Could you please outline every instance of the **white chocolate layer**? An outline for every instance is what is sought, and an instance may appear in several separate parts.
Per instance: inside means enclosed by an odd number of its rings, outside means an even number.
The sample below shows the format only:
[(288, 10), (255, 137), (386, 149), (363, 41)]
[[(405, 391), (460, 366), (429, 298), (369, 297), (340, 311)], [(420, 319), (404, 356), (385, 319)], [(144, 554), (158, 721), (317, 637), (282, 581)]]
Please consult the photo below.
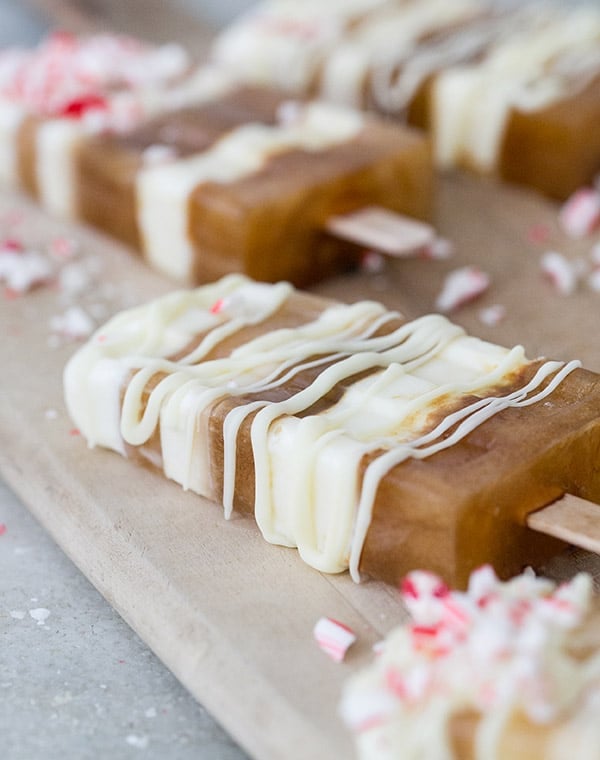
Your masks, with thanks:
[[(392, 468), (408, 458), (423, 458), (451, 446), (502, 409), (529, 405), (546, 397), (579, 363), (546, 362), (526, 385), (500, 397), (487, 397), (486, 388), (494, 387), (527, 363), (521, 347), (508, 350), (469, 336), (442, 316), (432, 315), (402, 324), (387, 334), (375, 336), (378, 330), (400, 316), (372, 302), (331, 306), (312, 321), (298, 327), (271, 331), (234, 349), (227, 358), (202, 361), (210, 350), (247, 324), (259, 324), (275, 313), (291, 293), (290, 285), (259, 285), (236, 275), (195, 291), (179, 292), (115, 317), (72, 358), (65, 371), (65, 392), (69, 412), (90, 445), (102, 445), (124, 453), (125, 445), (144, 446), (160, 426), (161, 460), (167, 476), (209, 498), (219, 491), (212, 482), (208, 422), (215, 402), (250, 394), (258, 399), (234, 406), (223, 422), (223, 504), (228, 517), (234, 504), (237, 440), (241, 424), (253, 414), (250, 430), (254, 467), (256, 520), (267, 541), (297, 547), (306, 562), (321, 570), (335, 573), (350, 567), (355, 580), (379, 482)], [(266, 392), (282, 386), (304, 370), (321, 367), (314, 380), (301, 390), (279, 402), (260, 400)], [(444, 417), (431, 429), (430, 419), (467, 394), (480, 399)], [(317, 413), (306, 413), (332, 390), (348, 385), (337, 401)], [(358, 472), (364, 454), (375, 454), (361, 483)], [(143, 401), (148, 382), (160, 373), (161, 377)], [(177, 362), (167, 358), (188, 347)], [(204, 336), (196, 347), (190, 348), (196, 335)]]
[(271, 156), (290, 150), (322, 151), (354, 138), (363, 127), (363, 118), (359, 113), (322, 103), (315, 102), (298, 109), (297, 116), (291, 123), (271, 126), (255, 123), (246, 124), (228, 133), (205, 152), (164, 165), (142, 169), (136, 179), (138, 223), (145, 255), (155, 268), (176, 279), (185, 281), (190, 279), (193, 271), (194, 247), (189, 234), (189, 198), (195, 188), (206, 182), (230, 183), (255, 173), (262, 168)]
[(77, 185), (75, 171), (76, 151), (86, 132), (78, 121), (63, 119), (53, 119), (41, 122), (37, 129), (35, 149), (36, 153), (36, 175), (39, 199), (43, 206), (51, 212), (66, 219), (74, 219), (77, 215)]

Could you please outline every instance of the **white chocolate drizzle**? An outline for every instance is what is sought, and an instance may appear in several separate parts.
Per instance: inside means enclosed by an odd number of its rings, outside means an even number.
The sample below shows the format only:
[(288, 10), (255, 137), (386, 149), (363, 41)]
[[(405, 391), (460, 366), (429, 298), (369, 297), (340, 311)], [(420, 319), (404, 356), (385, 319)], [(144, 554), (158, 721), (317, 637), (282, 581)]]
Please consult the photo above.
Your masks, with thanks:
[[(268, 542), (297, 547), (304, 561), (325, 572), (338, 572), (350, 567), (353, 579), (359, 580), (359, 564), (379, 484), (392, 468), (409, 458), (421, 459), (452, 446), (503, 409), (531, 405), (547, 397), (580, 363), (544, 362), (529, 382), (505, 395), (490, 396), (486, 389), (497, 386), (528, 363), (520, 346), (510, 350), (472, 338), (441, 315), (430, 315), (408, 322), (374, 302), (330, 306), (299, 327), (274, 329), (235, 347), (226, 357), (210, 353), (243, 328), (267, 321), (281, 308), (293, 289), (287, 284), (273, 286), (254, 283), (241, 276), (230, 276), (211, 286), (173, 294), (113, 318), (71, 360), (65, 372), (66, 399), (71, 416), (88, 441), (125, 453), (125, 445), (144, 447), (158, 430), (164, 474), (186, 487), (212, 498), (220, 494), (211, 463), (209, 423), (215, 403), (227, 399), (238, 399), (224, 418), (222, 499), (226, 518), (231, 515), (235, 501), (236, 453), (241, 425), (252, 416), (250, 435), (254, 465), (254, 507), (257, 524)], [(285, 386), (306, 371), (315, 377), (291, 396)], [(444, 409), (457, 404), (464, 395), (476, 395), (480, 399), (444, 416)], [(366, 454), (372, 458), (360, 483), (360, 465)], [(284, 400), (267, 400), (281, 387)], [(441, 419), (432, 429), (428, 420), (432, 414)]]

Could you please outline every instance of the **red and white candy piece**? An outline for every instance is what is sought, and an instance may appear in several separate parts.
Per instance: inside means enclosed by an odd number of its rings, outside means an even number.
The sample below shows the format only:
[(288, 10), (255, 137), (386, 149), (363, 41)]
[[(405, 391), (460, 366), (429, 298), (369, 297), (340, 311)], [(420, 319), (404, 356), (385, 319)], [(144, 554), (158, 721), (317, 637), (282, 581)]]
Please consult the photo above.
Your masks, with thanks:
[(549, 251), (542, 256), (540, 265), (543, 274), (552, 284), (557, 292), (562, 295), (569, 295), (573, 293), (577, 286), (579, 275), (577, 268), (561, 254), (555, 251)]
[(600, 224), (600, 190), (596, 188), (586, 187), (575, 192), (564, 204), (559, 214), (559, 222), (564, 232), (572, 238), (582, 238), (594, 231)]
[(450, 312), (478, 297), (488, 289), (490, 284), (490, 278), (488, 274), (473, 266), (466, 266), (454, 270), (447, 275), (441, 291), (436, 300), (436, 308), (443, 312)]
[(317, 622), (313, 630), (313, 634), (318, 646), (336, 662), (342, 662), (348, 649), (356, 640), (356, 634), (349, 627), (334, 619), (326, 617), (322, 617)]

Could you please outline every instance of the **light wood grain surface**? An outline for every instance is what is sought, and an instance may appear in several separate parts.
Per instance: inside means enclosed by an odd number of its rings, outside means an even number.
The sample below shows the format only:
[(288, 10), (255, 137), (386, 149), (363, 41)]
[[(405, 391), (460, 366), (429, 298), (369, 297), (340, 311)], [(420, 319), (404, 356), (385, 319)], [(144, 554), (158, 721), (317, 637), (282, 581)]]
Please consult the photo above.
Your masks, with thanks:
[[(46, 288), (14, 300), (0, 300), (2, 382), (0, 412), (0, 471), (72, 559), (175, 674), (253, 756), (261, 759), (352, 756), (349, 739), (336, 714), (341, 685), (350, 673), (370, 659), (372, 644), (404, 616), (394, 590), (373, 582), (355, 586), (346, 575), (328, 578), (303, 565), (294, 551), (264, 544), (250, 519), (223, 520), (220, 508), (107, 451), (89, 451), (79, 436), (73, 434), (62, 403), (61, 371), (75, 345), (49, 343), (49, 320), (66, 307), (59, 292)], [(600, 345), (596, 328), (600, 296), (582, 284), (575, 295), (561, 298), (540, 276), (539, 257), (549, 247), (558, 248), (571, 258), (586, 257), (593, 241), (568, 242), (556, 228), (556, 206), (527, 193), (468, 177), (448, 177), (441, 182), (435, 224), (456, 246), (455, 258), (442, 262), (419, 259), (392, 262), (385, 274), (354, 274), (321, 284), (316, 291), (345, 301), (375, 297), (413, 317), (430, 310), (448, 269), (474, 262), (492, 274), (492, 286), (482, 300), (459, 311), (454, 318), (476, 334), (504, 344), (523, 342), (530, 356), (580, 357), (590, 369), (600, 370)], [(43, 241), (59, 233), (75, 237), (97, 269), (96, 283), (84, 296), (84, 306), (103, 305), (108, 313), (168, 291), (170, 284), (148, 270), (123, 247), (91, 231), (63, 225), (48, 218), (26, 200), (7, 194), (0, 196), (0, 237), (7, 232), (2, 226), (17, 210), (25, 212), (20, 228), (29, 239)], [(312, 641), (312, 626), (321, 615), (334, 616), (356, 629), (359, 639), (342, 666), (331, 663)], [(556, 559), (556, 575), (567, 576), (583, 565), (597, 575), (598, 558), (580, 553)], [(507, 306), (507, 318), (495, 328), (480, 323), (479, 308), (496, 303)], [(543, 246), (527, 242), (532, 223), (547, 226), (549, 238)], [(57, 410), (57, 419), (48, 424), (47, 409)]]

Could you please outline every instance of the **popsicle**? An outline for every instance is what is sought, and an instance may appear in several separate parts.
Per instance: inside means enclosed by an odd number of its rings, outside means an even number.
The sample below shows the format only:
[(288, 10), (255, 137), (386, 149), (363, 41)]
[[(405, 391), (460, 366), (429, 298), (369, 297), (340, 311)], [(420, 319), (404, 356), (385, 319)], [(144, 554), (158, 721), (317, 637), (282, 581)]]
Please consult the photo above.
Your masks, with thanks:
[(600, 169), (600, 140), (596, 126), (600, 118), (600, 12), (590, 4), (568, 9), (547, 2), (507, 6), (469, 0), (453, 3), (435, 0), (333, 4), (321, 12), (318, 2), (297, 4), (279, 0), (269, 0), (242, 17), (219, 37), (212, 52), (215, 60), (245, 80), (274, 83), (295, 93), (308, 93), (357, 107), (371, 108), (431, 130), (437, 163), (442, 168), (461, 166), (529, 185), (560, 199), (591, 180)]
[(20, 186), (39, 199), (49, 210), (67, 217), (77, 217), (77, 199), (74, 174), (77, 149), (86, 136), (101, 133), (124, 133), (161, 110), (180, 107), (213, 95), (227, 86), (228, 77), (212, 68), (194, 66), (187, 53), (177, 44), (153, 46), (128, 37), (105, 34), (77, 37), (67, 33), (54, 33), (33, 49), (8, 49), (0, 52), (0, 181), (9, 186)]
[(365, 574), (394, 583), (410, 570), (423, 567), (443, 575), (447, 582), (464, 585), (472, 569), (489, 561), (503, 578), (548, 558), (565, 544), (528, 528), (527, 517), (568, 493), (594, 503), (600, 503), (600, 475), (596, 460), (600, 442), (600, 378), (575, 363), (527, 359), (521, 347), (507, 349), (473, 338), (438, 314), (410, 321), (374, 302), (341, 305), (297, 291), (287, 284), (267, 285), (234, 275), (192, 291), (180, 291), (116, 316), (73, 356), (65, 371), (65, 397), (72, 419), (90, 446), (102, 446), (161, 469), (169, 479), (224, 506), (226, 517), (234, 510), (253, 515), (266, 541), (297, 548), (305, 563), (330, 574), (349, 570), (356, 581)]
[(241, 86), (195, 107), (162, 116), (125, 135), (104, 136), (87, 141), (80, 150), (76, 174), (81, 218), (140, 249), (148, 262), (163, 273), (186, 283), (208, 282), (235, 270), (272, 283), (284, 279), (301, 286), (357, 264), (361, 247), (340, 238), (337, 226), (333, 235), (327, 225), (341, 216), (372, 206), (422, 219), (428, 216), (432, 192), (432, 171), (428, 142), (420, 133), (395, 127), (350, 108), (314, 101), (292, 101), (275, 91)]
[(582, 573), (561, 586), (527, 572), (503, 584), (488, 565), (471, 574), (467, 593), (452, 592), (436, 575), (415, 571), (403, 581), (402, 595), (412, 620), (391, 632), (378, 648), (374, 662), (347, 683), (341, 704), (341, 715), (355, 734), (359, 760), (414, 760), (430, 758), (489, 760), (496, 757), (517, 760), (567, 760), (572, 757), (597, 757), (600, 740), (598, 709), (600, 702), (600, 654), (598, 648), (599, 608), (592, 598), (591, 577)]

